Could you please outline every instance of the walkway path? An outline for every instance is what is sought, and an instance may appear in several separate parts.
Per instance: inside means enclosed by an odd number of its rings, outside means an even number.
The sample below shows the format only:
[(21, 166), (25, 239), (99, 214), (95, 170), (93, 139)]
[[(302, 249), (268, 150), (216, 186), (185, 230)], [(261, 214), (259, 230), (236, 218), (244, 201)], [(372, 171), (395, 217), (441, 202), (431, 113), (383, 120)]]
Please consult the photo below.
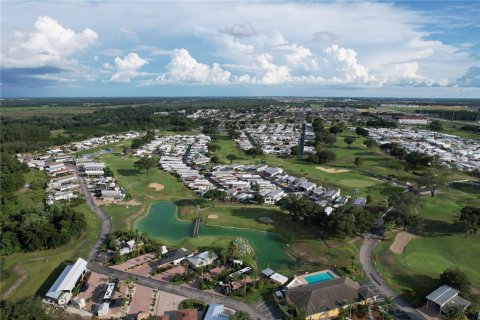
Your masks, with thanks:
[(26, 270), (20, 265), (16, 263), (12, 269), (12, 270), (15, 274), (17, 277), (14, 282), (1, 296), (1, 298), (5, 300), (6, 299), (19, 287), (26, 278), (28, 274)]

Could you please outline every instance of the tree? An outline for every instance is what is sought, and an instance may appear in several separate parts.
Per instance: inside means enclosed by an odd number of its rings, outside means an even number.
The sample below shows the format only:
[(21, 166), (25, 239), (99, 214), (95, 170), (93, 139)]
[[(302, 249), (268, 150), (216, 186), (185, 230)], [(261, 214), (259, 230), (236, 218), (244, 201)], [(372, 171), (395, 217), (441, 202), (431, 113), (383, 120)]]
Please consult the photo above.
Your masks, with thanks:
[(433, 120), (428, 126), (429, 129), (433, 131), (442, 131), (443, 127), (441, 122), (438, 120)]
[(447, 318), (450, 320), (466, 320), (468, 319), (466, 315), (465, 309), (463, 306), (455, 304), (454, 304), (450, 306), (449, 305), (447, 312)]
[(344, 142), (347, 144), (347, 148), (349, 148), (352, 143), (356, 140), (354, 137), (348, 136), (344, 138)]
[(255, 193), (253, 196), (252, 200), (257, 203), (259, 204), (263, 204), (265, 201), (265, 197), (258, 193)]
[(139, 168), (137, 169), (141, 170), (145, 169), (147, 172), (148, 173), (150, 169), (156, 165), (156, 160), (153, 158), (145, 156), (146, 157), (143, 157), (139, 160), (134, 163), (134, 167)]
[(57, 314), (47, 314), (39, 297), (31, 296), (30, 297), (24, 298), (20, 300), (4, 300), (0, 302), (0, 319), (27, 319), (46, 320), (50, 320), (59, 319), (62, 317)]
[(416, 151), (414, 151), (410, 153), (405, 157), (405, 162), (415, 168), (420, 167), (428, 167), (433, 159), (434, 158), (422, 152)]
[(369, 133), (369, 131), (368, 130), (360, 127), (357, 127), (355, 131), (358, 137), (363, 136), (363, 137), (367, 137)]
[(359, 167), (363, 165), (363, 159), (359, 157), (356, 157), (354, 161), (355, 166)]
[(211, 142), (208, 146), (208, 148), (209, 152), (214, 153), (220, 150), (221, 148), (221, 146), (217, 144), (212, 144)]
[(448, 179), (448, 173), (446, 169), (442, 167), (435, 167), (437, 168), (432, 168), (426, 171), (420, 179), (420, 183), (428, 189), (431, 193), (431, 197), (435, 197), (435, 192), (440, 188), (445, 185)]
[(299, 146), (297, 145), (293, 146), (290, 149), (290, 155), (294, 156), (298, 156), (299, 154)]
[(440, 280), (442, 284), (445, 284), (450, 286), (456, 289), (465, 294), (469, 294), (470, 292), (470, 286), (471, 284), (466, 275), (461, 270), (457, 269), (453, 269), (447, 268), (440, 276)]
[(375, 141), (371, 139), (368, 139), (364, 140), (363, 144), (368, 148), (373, 148), (375, 145)]
[(129, 275), (126, 279), (125, 282), (128, 288), (131, 288), (133, 284), (134, 280), (132, 276)]
[(210, 159), (212, 163), (216, 164), (220, 162), (220, 158), (217, 156), (215, 155), (210, 158)]
[(234, 154), (229, 154), (225, 157), (229, 160), (230, 160), (230, 164), (231, 162), (232, 164), (233, 160), (237, 159), (237, 156)]
[(329, 150), (320, 150), (322, 151), (318, 152), (310, 158), (311, 161), (318, 164), (321, 164), (334, 161), (336, 158), (336, 154), (333, 152)]
[(263, 154), (263, 151), (261, 149), (257, 148), (251, 148), (245, 151), (245, 155), (252, 156), (252, 158), (257, 158), (255, 157)]
[(329, 128), (329, 132), (335, 135), (340, 132), (338, 127), (336, 126), (332, 126)]
[(122, 152), (124, 155), (128, 155), (131, 151), (132, 148), (129, 146), (123, 146), (122, 148)]
[(480, 208), (471, 206), (467, 206), (463, 208), (462, 207), (460, 214), (459, 221), (462, 225), (465, 231), (465, 236), (467, 237), (469, 233), (476, 234), (478, 230), (479, 228), (480, 230)]

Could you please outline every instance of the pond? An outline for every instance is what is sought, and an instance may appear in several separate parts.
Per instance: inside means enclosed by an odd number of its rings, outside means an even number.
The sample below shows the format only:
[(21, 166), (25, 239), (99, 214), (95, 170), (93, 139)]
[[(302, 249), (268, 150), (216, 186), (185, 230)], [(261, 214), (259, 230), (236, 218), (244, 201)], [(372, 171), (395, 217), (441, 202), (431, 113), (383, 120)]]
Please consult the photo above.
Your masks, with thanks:
[[(259, 268), (263, 268), (270, 267), (274, 269), (286, 269), (293, 259), (284, 252), (284, 242), (281, 236), (275, 233), (246, 229), (234, 228), (201, 224), (199, 230), (199, 237), (205, 236), (214, 237), (230, 237), (232, 238), (241, 237), (249, 241), (255, 251)], [(146, 232), (152, 236), (162, 239), (170, 244), (179, 245), (186, 239), (192, 237), (193, 229), (194, 225), (192, 221), (182, 221), (177, 218), (176, 205), (170, 202), (162, 202), (153, 203), (147, 215), (136, 221), (135, 226), (138, 230)]]

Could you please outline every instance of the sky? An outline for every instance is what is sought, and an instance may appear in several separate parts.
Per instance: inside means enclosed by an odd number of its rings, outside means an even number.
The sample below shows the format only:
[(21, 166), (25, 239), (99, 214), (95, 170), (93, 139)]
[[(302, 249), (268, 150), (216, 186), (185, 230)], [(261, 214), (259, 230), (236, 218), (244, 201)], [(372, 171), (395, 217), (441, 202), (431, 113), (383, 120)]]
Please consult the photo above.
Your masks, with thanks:
[(480, 98), (480, 1), (262, 1), (175, 1), (1, 1), (1, 97), (185, 96), (277, 96), (441, 98)]

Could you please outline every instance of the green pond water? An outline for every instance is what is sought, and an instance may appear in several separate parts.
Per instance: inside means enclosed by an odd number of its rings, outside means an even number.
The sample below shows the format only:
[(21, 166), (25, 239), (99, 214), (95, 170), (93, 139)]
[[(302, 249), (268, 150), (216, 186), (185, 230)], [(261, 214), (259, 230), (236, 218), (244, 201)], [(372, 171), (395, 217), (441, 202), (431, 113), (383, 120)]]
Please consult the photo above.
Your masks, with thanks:
[[(275, 269), (286, 269), (293, 259), (284, 252), (284, 243), (281, 236), (275, 233), (246, 229), (233, 228), (201, 224), (199, 230), (199, 236), (230, 237), (234, 238), (241, 237), (249, 241), (255, 251), (259, 268), (264, 268), (268, 266)], [(179, 245), (184, 239), (192, 237), (194, 225), (192, 221), (183, 221), (177, 219), (176, 210), (176, 205), (170, 202), (156, 202), (151, 206), (147, 215), (136, 221), (135, 226), (138, 230), (147, 232), (150, 235), (162, 239), (170, 244)]]

